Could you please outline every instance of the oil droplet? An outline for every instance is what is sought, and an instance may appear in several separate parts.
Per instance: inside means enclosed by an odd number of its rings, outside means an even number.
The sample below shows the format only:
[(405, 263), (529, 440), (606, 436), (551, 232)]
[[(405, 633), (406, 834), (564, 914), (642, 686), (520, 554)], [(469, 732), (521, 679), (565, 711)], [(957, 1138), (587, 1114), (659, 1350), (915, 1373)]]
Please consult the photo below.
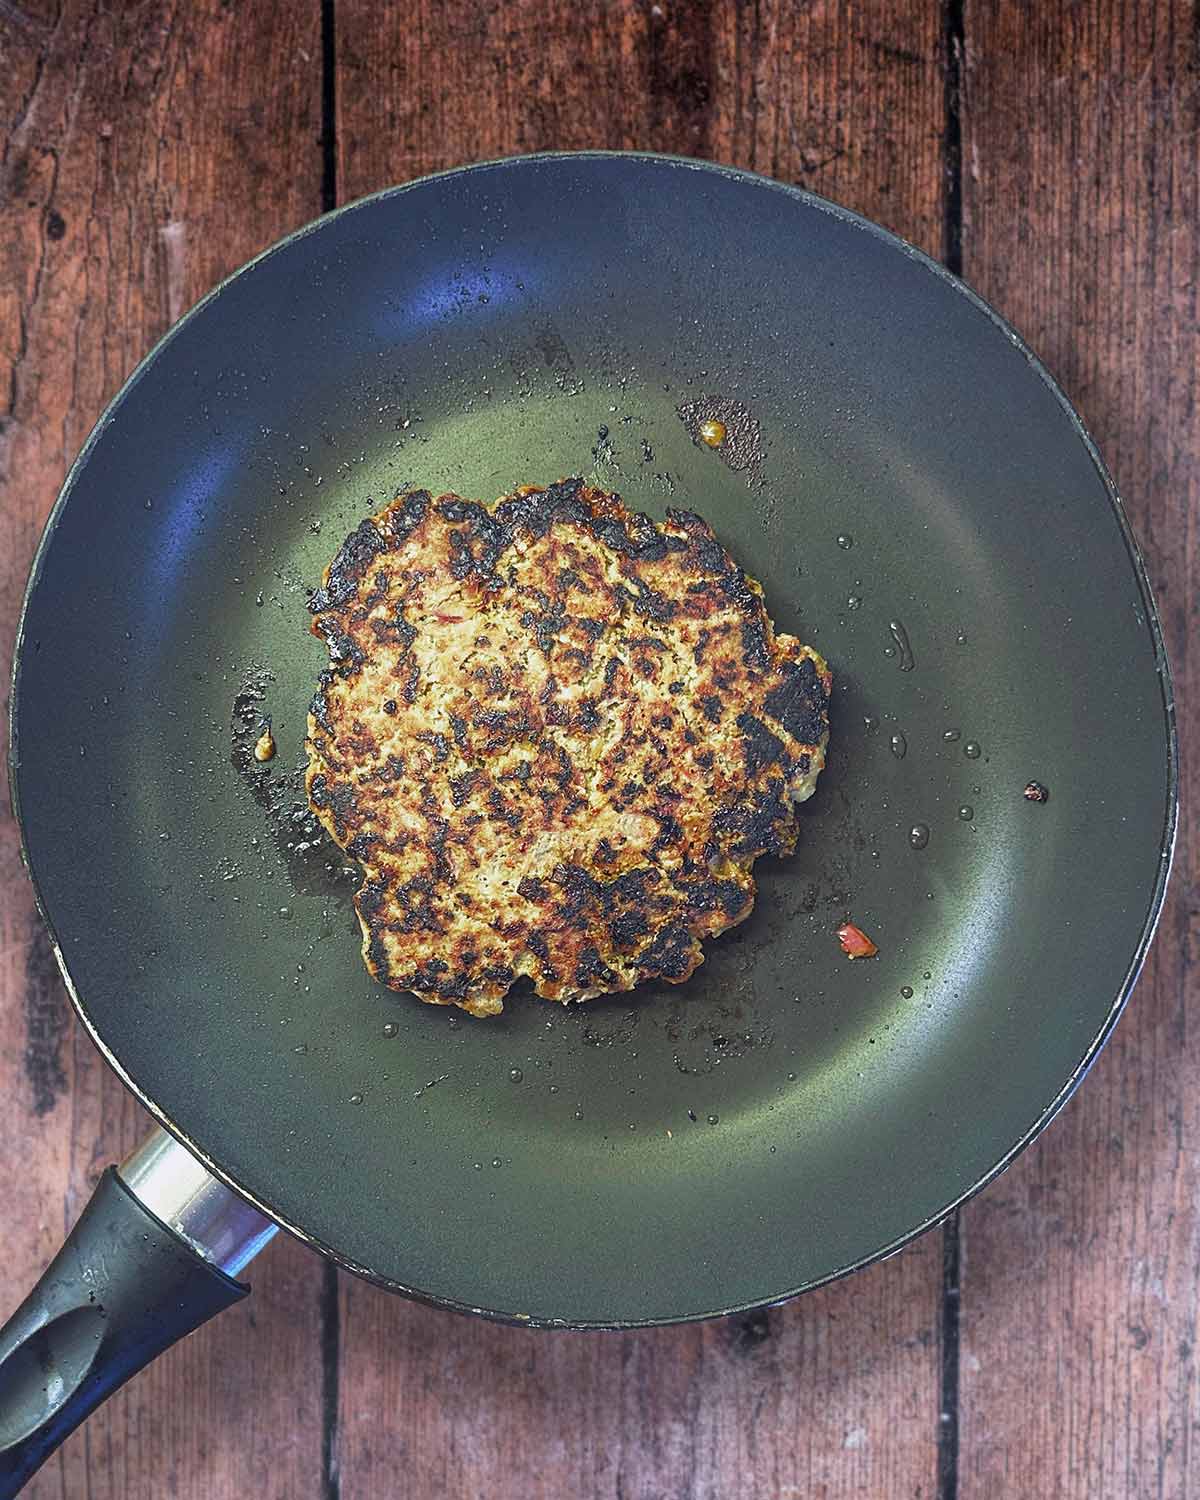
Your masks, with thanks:
[(960, 632), (956, 637), (956, 642), (961, 645), (966, 643), (967, 639), (965, 633)]
[(789, 1072), (787, 1075), (787, 1081), (791, 1082), (796, 1080), (796, 1074), (793, 1072)]
[(289, 907), (284, 906), (278, 909), (278, 915), (283, 919), (290, 919), (292, 913)]
[(349, 1098), (349, 1103), (353, 1105), (360, 1105), (363, 1101), (363, 1095), (360, 1093), (354, 1093)]
[(912, 999), (914, 991), (911, 986), (906, 985), (901, 987), (900, 993), (904, 999)]
[(836, 539), (838, 546), (844, 549), (848, 549), (852, 547), (853, 543), (853, 538), (848, 534), (839, 534)]
[(974, 741), (969, 741), (964, 746), (963, 754), (970, 759), (978, 759), (981, 754), (981, 748), (980, 744)]
[(519, 1068), (512, 1068), (509, 1075), (512, 1082), (517, 1083), (521, 1082), (523, 1079), (523, 1071)]
[(943, 732), (943, 740), (947, 742), (957, 742), (961, 736), (961, 731), (957, 728), (949, 728)]
[(861, 597), (856, 595), (850, 595), (847, 600), (847, 608), (851, 610), (856, 610), (860, 608), (862, 603)]
[(307, 1044), (300, 1043), (293, 1048), (294, 1053), (303, 1055), (308, 1053), (308, 1049)]
[(911, 847), (918, 850), (923, 849), (929, 844), (930, 831), (927, 825), (921, 824), (914, 824), (909, 832), (909, 840)]
[(582, 1109), (577, 1108), (574, 1112), (574, 1117), (577, 1121), (583, 1119), (584, 1115)]
[(502, 1165), (502, 1159), (498, 1158), (493, 1158), (491, 1164), (494, 1169), (499, 1169)]
[(388, 1022), (383, 1025), (383, 1035), (387, 1038), (393, 1038), (397, 1036), (399, 1032), (399, 1027), (397, 1022)]
[(483, 1164), (479, 1160), (473, 1163), (474, 1170), (478, 1171), (482, 1169)]
[(932, 977), (931, 971), (924, 971), (923, 976), (924, 980), (930, 980)]
[(719, 1122), (719, 1116), (716, 1114), (709, 1114), (707, 1117), (707, 1123), (716, 1126)]
[(699, 424), (698, 432), (701, 439), (705, 444), (711, 447), (718, 447), (724, 440), (727, 434), (727, 427), (722, 421), (715, 419), (706, 419)]
[(963, 821), (968, 822), (972, 820), (974, 815), (974, 810), (972, 806), (968, 805), (964, 805), (958, 808), (958, 818)]
[(905, 628), (899, 620), (891, 620), (889, 624), (889, 630), (896, 644), (899, 654), (899, 660), (898, 664), (901, 671), (912, 671), (915, 665), (910, 642)]
[(276, 746), (269, 724), (255, 743), (253, 754), (257, 762), (263, 763), (272, 759), (276, 752)]
[(637, 1128), (636, 1123), (630, 1122), (628, 1126), (630, 1131), (636, 1131)]
[(557, 1085), (549, 1085), (549, 1093), (553, 1095), (558, 1093), (559, 1089)]
[(890, 743), (890, 749), (894, 756), (899, 759), (903, 759), (907, 752), (907, 741), (905, 736), (902, 731), (897, 731), (891, 736)]
[(866, 733), (871, 734), (875, 732), (878, 728), (878, 720), (874, 717), (869, 715), (863, 717), (863, 725)]

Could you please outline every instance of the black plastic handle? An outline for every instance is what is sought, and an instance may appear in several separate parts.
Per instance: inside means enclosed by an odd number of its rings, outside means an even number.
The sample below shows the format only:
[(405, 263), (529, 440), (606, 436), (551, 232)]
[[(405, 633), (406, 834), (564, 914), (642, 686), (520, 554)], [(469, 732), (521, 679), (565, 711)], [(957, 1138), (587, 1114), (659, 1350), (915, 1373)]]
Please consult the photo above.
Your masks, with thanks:
[(110, 1166), (69, 1237), (28, 1298), (0, 1331), (0, 1500), (11, 1500), (46, 1458), (104, 1399), (165, 1349), (250, 1291), (213, 1265), (145, 1208)]

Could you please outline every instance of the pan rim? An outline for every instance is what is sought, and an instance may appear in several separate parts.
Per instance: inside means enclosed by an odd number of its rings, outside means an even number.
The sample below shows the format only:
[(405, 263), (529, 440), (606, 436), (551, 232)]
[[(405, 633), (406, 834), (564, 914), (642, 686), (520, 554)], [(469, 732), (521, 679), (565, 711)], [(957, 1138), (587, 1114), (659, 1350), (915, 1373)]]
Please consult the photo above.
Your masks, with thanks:
[[(981, 295), (931, 256), (884, 226), (810, 191), (747, 170), (694, 158), (655, 152), (590, 150), (531, 153), (465, 164), (375, 191), (318, 217), (273, 242), (218, 283), (162, 335), (141, 358), (104, 409), (67, 472), (36, 547), (17, 623), (10, 680), (8, 770), (10, 798), (19, 833), (21, 858), (32, 885), (37, 912), (44, 923), (70, 1000), (87, 1034), (118, 1077), (161, 1127), (175, 1137), (220, 1181), (286, 1231), (339, 1266), (387, 1290), (425, 1304), (523, 1327), (615, 1331), (701, 1322), (782, 1303), (890, 1257), (950, 1216), (998, 1177), (1044, 1131), (1075, 1092), (1107, 1042), (1137, 982), (1160, 918), (1172, 868), (1178, 824), (1179, 748), (1172, 678), (1159, 615), (1144, 561), (1113, 478), (1083, 420), (1057, 381), (1021, 336)], [(66, 504), (105, 429), (167, 345), (222, 292), (261, 263), (338, 218), (428, 184), (480, 172), (513, 170), (541, 162), (636, 161), (668, 169), (691, 170), (776, 191), (871, 235), (909, 257), (971, 303), (1016, 348), (1061, 407), (1102, 482), (1134, 572), (1159, 679), (1166, 736), (1166, 807), (1161, 831), (1159, 868), (1135, 951), (1117, 993), (1086, 1050), (1058, 1092), (1042, 1108), (1028, 1129), (997, 1162), (943, 1207), (897, 1237), (834, 1270), (784, 1290), (745, 1301), (680, 1315), (574, 1320), (513, 1313), (431, 1294), (381, 1275), (320, 1240), (257, 1197), (207, 1153), (139, 1085), (104, 1042), (76, 988), (46, 906), (27, 843), (16, 773), (20, 762), (18, 731), (20, 685), (28, 611)]]

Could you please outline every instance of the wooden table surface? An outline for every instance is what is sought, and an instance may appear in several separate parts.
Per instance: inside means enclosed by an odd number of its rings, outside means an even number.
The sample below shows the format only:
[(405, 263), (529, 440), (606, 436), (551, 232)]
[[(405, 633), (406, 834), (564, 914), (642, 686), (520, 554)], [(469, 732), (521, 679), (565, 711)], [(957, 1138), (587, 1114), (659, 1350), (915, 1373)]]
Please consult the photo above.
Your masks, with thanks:
[[(371, 0), (0, 0), (0, 627), (5, 666), (30, 557), (60, 481), (102, 407), (155, 337), (221, 277), (278, 236), (342, 201), (453, 163), (545, 148), (646, 148), (716, 158), (812, 188), (886, 224), (957, 269), (1026, 335), (1082, 410), (1121, 486), (1157, 587), (1181, 705), (1186, 789), (1195, 782), (1200, 438), (1197, 415), (1197, 231), (1200, 20), (1185, 0), (862, 0), (692, 0), (412, 0), (394, 8)], [(960, 1216), (890, 1261), (776, 1311), (704, 1326), (607, 1336), (523, 1333), (414, 1306), (337, 1272), (285, 1237), (254, 1268), (255, 1295), (158, 1361), (77, 1433), (28, 1488), (33, 1497), (520, 1497), (712, 1500), (758, 1497), (1182, 1497), (1200, 1494), (1197, 1290), (1200, 1254), (1196, 839), (1186, 806), (1173, 886), (1155, 948), (1128, 1014), (1083, 1089), (1048, 1133)], [(8, 807), (0, 818), (0, 1309), (7, 1312), (52, 1254), (104, 1165), (132, 1147), (148, 1123), (73, 1022), (20, 865)]]

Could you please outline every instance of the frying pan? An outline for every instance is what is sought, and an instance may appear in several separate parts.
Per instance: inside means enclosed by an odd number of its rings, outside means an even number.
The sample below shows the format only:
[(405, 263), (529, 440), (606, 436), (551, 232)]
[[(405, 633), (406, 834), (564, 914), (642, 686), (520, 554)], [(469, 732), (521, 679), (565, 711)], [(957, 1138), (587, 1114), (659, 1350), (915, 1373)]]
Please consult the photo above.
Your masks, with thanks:
[[(445, 1306), (538, 1326), (623, 1327), (700, 1318), (783, 1299), (892, 1251), (979, 1188), (1050, 1120), (1096, 1055), (1134, 982), (1164, 895), (1176, 816), (1175, 739), (1168, 674), (1149, 586), (1112, 482), (1067, 400), (1014, 332), (970, 291), (910, 245), (822, 199), (730, 169), (647, 155), (580, 154), (506, 160), (429, 178), (354, 204), (281, 241), (211, 294), (148, 355), (100, 421), (64, 485), (33, 567), (14, 672), (11, 774), (29, 868), (79, 1015), (113, 1067), (169, 1132), (104, 1183), (74, 1241), (0, 1339), (11, 1396), (0, 1413), (0, 1447), (15, 1485), (97, 1398), (168, 1341), (241, 1294), (234, 1274), (276, 1223), (379, 1285)], [(836, 673), (830, 757), (792, 859), (760, 863), (758, 905), (684, 987), (655, 986), (567, 1011), (515, 992), (502, 1017), (479, 1022), (387, 992), (364, 971), (351, 903), (353, 873), (310, 823), (299, 782), (306, 707), (325, 652), (307, 632), (306, 591), (352, 526), (408, 484), (484, 497), (581, 473), (658, 517), (669, 503), (698, 509), (764, 590), (776, 623), (821, 648)], [(850, 917), (879, 944), (877, 959), (849, 963), (834, 936)], [(727, 416), (739, 439), (714, 450), (695, 440), (701, 412)], [(132, 1244), (139, 1282), (132, 1292), (105, 1236)], [(267, 717), (279, 752), (264, 766), (249, 751)], [(80, 1292), (106, 1276), (103, 1318)]]

